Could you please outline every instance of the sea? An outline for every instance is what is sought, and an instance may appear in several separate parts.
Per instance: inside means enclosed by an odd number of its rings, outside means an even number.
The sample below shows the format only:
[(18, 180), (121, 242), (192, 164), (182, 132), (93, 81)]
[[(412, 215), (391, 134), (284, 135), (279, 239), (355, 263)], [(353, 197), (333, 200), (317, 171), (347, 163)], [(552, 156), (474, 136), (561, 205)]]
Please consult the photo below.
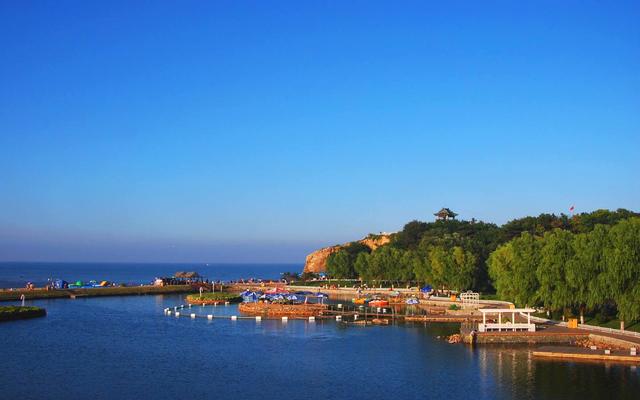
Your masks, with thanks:
[(60, 262), (47, 263), (2, 262), (0, 266), (0, 288), (23, 288), (29, 281), (37, 286), (44, 286), (49, 280), (62, 279), (70, 283), (79, 281), (86, 282), (93, 280), (100, 282), (104, 280), (118, 284), (135, 285), (152, 283), (156, 277), (169, 277), (180, 271), (192, 271), (197, 272), (204, 277), (211, 280), (231, 281), (254, 278), (265, 279), (279, 279), (283, 272), (301, 272), (304, 265), (294, 264), (225, 264), (203, 263), (67, 263)]
[[(119, 297), (36, 300), (25, 303), (47, 308), (47, 317), (0, 323), (0, 398), (13, 399), (273, 399), (565, 399), (638, 399), (640, 391), (640, 369), (632, 365), (541, 360), (532, 356), (532, 348), (525, 346), (469, 346), (448, 344), (443, 338), (459, 330), (459, 324), (402, 324), (387, 326), (348, 326), (333, 321), (269, 320), (190, 319), (164, 315), (163, 309), (185, 304), (184, 295), (148, 295)], [(161, 264), (0, 263), (0, 280), (3, 285), (19, 286), (27, 281), (45, 282), (52, 277), (70, 281), (95, 279), (146, 284), (156, 276), (169, 275), (178, 270), (194, 270), (213, 280), (233, 280), (252, 277), (277, 278), (280, 272), (300, 269), (295, 265)], [(189, 311), (200, 315), (238, 315), (237, 306), (195, 306)]]

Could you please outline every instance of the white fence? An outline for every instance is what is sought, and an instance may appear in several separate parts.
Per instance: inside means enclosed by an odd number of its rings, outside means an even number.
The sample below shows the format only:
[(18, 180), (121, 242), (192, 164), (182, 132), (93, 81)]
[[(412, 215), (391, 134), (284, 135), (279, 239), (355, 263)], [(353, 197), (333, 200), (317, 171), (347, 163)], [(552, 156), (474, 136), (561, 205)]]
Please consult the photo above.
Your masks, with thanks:
[[(585, 324), (579, 324), (577, 328), (591, 331), (608, 333), (631, 337), (640, 338), (640, 332), (624, 331), (617, 329), (596, 326)], [(542, 323), (552, 323), (561, 326), (566, 327), (568, 323), (564, 322), (558, 322), (543, 318), (531, 316), (531, 320), (535, 322)]]
[(535, 324), (521, 323), (479, 323), (478, 328), (479, 332), (483, 332), (498, 331), (502, 332), (515, 331), (522, 331), (535, 332)]

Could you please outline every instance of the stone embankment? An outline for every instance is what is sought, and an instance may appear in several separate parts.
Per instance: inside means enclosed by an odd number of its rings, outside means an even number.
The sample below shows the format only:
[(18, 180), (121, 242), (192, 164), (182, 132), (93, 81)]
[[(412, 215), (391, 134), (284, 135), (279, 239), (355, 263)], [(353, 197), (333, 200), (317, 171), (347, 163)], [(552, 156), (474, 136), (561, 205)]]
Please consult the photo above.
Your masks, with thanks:
[(190, 285), (158, 286), (146, 285), (144, 286), (91, 288), (81, 289), (59, 289), (47, 290), (43, 289), (23, 290), (0, 290), (0, 301), (20, 301), (23, 294), (25, 300), (46, 299), (87, 297), (108, 296), (143, 295), (182, 293), (192, 293), (198, 290)]

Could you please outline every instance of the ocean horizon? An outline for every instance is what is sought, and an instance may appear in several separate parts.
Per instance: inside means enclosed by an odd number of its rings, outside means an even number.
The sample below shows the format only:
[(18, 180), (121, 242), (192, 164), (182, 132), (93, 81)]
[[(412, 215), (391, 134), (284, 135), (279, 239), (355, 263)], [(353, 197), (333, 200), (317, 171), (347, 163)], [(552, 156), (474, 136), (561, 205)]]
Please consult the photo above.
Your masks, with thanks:
[(178, 271), (195, 271), (207, 279), (224, 281), (253, 278), (270, 279), (278, 279), (283, 272), (301, 272), (304, 264), (272, 263), (178, 263), (144, 262), (134, 263), (122, 262), (0, 262), (0, 288), (23, 288), (29, 281), (39, 287), (45, 284), (51, 279), (62, 279), (69, 282), (94, 280), (99, 281), (104, 280), (120, 284), (136, 285), (150, 283), (157, 277), (171, 276)]

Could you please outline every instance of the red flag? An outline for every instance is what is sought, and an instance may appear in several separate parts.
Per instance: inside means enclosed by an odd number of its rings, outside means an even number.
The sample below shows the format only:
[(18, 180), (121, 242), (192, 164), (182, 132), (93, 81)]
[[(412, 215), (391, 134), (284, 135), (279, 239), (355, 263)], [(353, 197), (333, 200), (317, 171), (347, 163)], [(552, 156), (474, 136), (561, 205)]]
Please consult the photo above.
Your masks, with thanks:
[(569, 209), (570, 212), (573, 212), (575, 207), (573, 204)]

